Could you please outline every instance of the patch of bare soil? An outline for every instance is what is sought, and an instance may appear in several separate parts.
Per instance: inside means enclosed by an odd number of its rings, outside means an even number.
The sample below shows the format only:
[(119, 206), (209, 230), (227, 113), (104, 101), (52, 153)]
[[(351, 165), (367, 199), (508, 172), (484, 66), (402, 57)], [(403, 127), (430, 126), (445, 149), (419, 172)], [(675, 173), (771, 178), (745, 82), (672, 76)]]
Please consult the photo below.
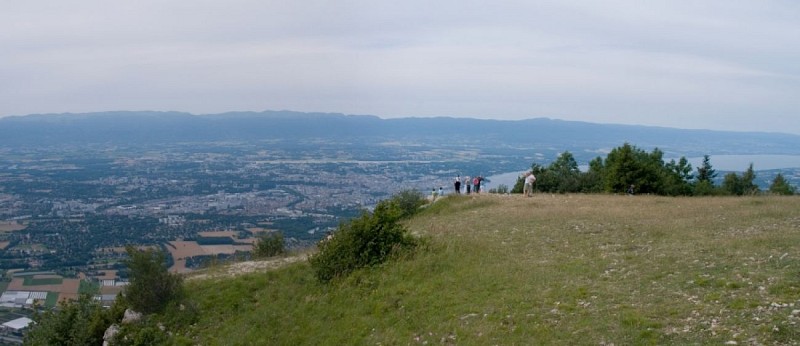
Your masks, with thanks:
[(308, 254), (296, 255), (298, 256), (285, 257), (255, 261), (238, 262), (222, 267), (214, 268), (210, 270), (200, 271), (187, 276), (185, 280), (199, 280), (214, 279), (230, 277), (251, 273), (260, 272), (264, 272), (277, 269), (296, 262), (307, 260)]

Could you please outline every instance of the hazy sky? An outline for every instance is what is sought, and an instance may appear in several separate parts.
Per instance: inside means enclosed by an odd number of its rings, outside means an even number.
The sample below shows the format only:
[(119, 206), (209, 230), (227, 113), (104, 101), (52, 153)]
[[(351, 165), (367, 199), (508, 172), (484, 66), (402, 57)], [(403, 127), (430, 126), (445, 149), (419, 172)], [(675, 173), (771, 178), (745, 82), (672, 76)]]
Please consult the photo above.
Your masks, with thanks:
[(83, 0), (5, 1), (0, 7), (0, 115), (121, 110), (174, 110), (200, 114), (233, 111), (289, 110), (373, 114), (381, 117), (438, 116), (514, 119), (541, 117), (599, 122), (750, 131), (774, 131), (800, 134), (800, 2), (794, 0), (724, 1), (587, 1), (414, 1), (137, 0), (133, 1)]

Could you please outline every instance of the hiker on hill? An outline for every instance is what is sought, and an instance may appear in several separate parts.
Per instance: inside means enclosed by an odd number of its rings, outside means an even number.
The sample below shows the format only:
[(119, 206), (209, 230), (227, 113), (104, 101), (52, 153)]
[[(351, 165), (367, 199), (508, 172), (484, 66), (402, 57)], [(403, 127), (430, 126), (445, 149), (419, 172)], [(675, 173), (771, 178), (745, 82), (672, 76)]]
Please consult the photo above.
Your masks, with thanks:
[(524, 196), (529, 197), (533, 195), (533, 184), (535, 183), (536, 179), (535, 175), (531, 172), (530, 171), (525, 173), (524, 178), (524, 183), (523, 192)]
[(633, 184), (631, 184), (628, 188), (627, 192), (629, 196), (630, 195), (634, 195), (635, 191), (635, 185)]
[(477, 176), (473, 179), (474, 191), (476, 193), (480, 193), (481, 183), (481, 182), (483, 178), (481, 176)]
[(460, 194), (461, 182), (461, 180), (460, 175), (458, 175), (455, 180), (454, 185), (454, 189), (456, 194)]
[(470, 194), (471, 190), (471, 186), (472, 182), (471, 178), (468, 176), (467, 175), (464, 179), (464, 183), (466, 186), (466, 194)]

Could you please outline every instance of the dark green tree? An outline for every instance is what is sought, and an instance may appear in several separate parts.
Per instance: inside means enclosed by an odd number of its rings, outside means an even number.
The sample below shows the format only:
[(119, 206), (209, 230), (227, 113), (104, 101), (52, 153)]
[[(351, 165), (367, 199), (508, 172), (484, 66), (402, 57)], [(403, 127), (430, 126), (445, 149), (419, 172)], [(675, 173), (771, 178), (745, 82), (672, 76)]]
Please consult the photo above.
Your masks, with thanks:
[(605, 190), (608, 192), (625, 192), (632, 184), (637, 193), (645, 193), (664, 194), (666, 173), (666, 169), (663, 162), (663, 152), (657, 148), (650, 153), (626, 143), (623, 146), (613, 149), (608, 155), (604, 165), (604, 170)]
[(727, 194), (731, 195), (735, 195), (739, 196), (744, 194), (744, 191), (742, 179), (734, 172), (730, 172), (725, 175), (721, 187), (722, 191)]
[(727, 194), (740, 196), (743, 195), (752, 195), (757, 194), (760, 190), (758, 186), (754, 184), (754, 181), (756, 176), (753, 168), (753, 164), (751, 163), (746, 171), (740, 176), (733, 172), (729, 173), (724, 176), (721, 188), (723, 192)]
[(636, 176), (638, 176), (639, 166), (636, 161), (635, 148), (627, 142), (623, 146), (615, 148), (608, 154), (604, 163), (605, 169), (605, 177), (604, 188), (606, 192), (625, 192), (631, 184), (635, 185), (637, 182)]
[(771, 184), (769, 188), (769, 192), (774, 194), (783, 195), (794, 195), (796, 192), (796, 188), (790, 184), (786, 180), (782, 174), (778, 173)]
[(750, 163), (747, 169), (743, 174), (741, 178), (742, 190), (743, 194), (753, 195), (760, 192), (760, 188), (754, 183), (756, 176), (752, 163)]
[(701, 166), (697, 168), (697, 174), (696, 178), (697, 182), (704, 182), (702, 181), (710, 182), (713, 187), (713, 180), (717, 175), (716, 171), (713, 168), (711, 164), (709, 155), (704, 155), (704, 157)]
[(691, 165), (685, 157), (681, 157), (677, 163), (675, 160), (670, 160), (670, 162), (665, 165), (665, 194), (674, 196), (681, 195), (689, 195), (692, 193), (691, 184), (693, 177)]
[[(556, 183), (554, 187), (550, 192), (566, 193), (569, 192), (577, 192), (581, 190), (580, 182), (581, 183), (580, 177), (581, 173), (572, 153), (565, 151), (552, 164), (548, 166), (547, 173), (553, 176)], [(538, 178), (537, 180), (537, 187), (538, 185)]]
[(709, 155), (704, 155), (704, 157), (700, 167), (697, 168), (697, 174), (695, 178), (695, 183), (693, 189), (693, 194), (699, 196), (710, 195), (715, 193), (715, 186), (713, 180), (717, 175), (711, 164)]
[(524, 180), (522, 176), (518, 177), (515, 183), (510, 192), (513, 194), (519, 194), (523, 192), (524, 188)]
[(586, 173), (581, 175), (581, 192), (594, 193), (598, 193), (604, 191), (605, 173), (605, 168), (603, 160), (601, 157), (597, 157), (589, 162), (589, 168)]
[(130, 272), (130, 282), (123, 291), (124, 299), (133, 310), (145, 314), (161, 312), (169, 303), (179, 301), (183, 294), (183, 286), (182, 277), (178, 274), (170, 273), (166, 265), (165, 252), (158, 250), (139, 250), (129, 245), (126, 249), (129, 257), (125, 262)]

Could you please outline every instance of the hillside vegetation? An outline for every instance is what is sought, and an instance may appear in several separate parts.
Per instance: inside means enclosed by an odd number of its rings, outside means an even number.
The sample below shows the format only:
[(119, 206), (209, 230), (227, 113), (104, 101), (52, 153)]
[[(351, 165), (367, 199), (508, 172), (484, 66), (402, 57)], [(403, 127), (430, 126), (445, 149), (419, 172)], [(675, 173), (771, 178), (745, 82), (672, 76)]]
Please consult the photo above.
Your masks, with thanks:
[(357, 270), (345, 278), (321, 284), (305, 260), (278, 270), (187, 282), (186, 292), (197, 305), (199, 321), (183, 334), (202, 345), (305, 344), (337, 345), (341, 344), (394, 345), (398, 344), (521, 345), (741, 344), (800, 344), (800, 239), (800, 197), (678, 197), (538, 194), (531, 198), (514, 195), (455, 196), (441, 199), (404, 224), (423, 241), (414, 254), (370, 268)]

